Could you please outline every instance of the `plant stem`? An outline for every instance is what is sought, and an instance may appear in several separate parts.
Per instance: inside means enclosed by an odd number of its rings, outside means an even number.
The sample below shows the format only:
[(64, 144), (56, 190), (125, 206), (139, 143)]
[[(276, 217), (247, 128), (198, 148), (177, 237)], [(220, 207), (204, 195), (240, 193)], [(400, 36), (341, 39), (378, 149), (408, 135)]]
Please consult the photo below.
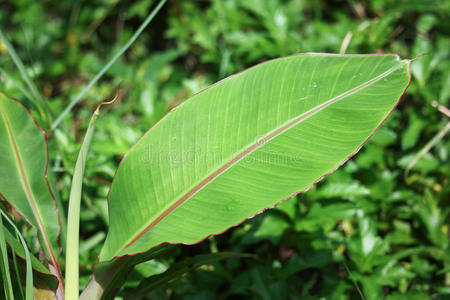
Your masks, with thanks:
[(69, 200), (68, 216), (66, 252), (66, 275), (65, 280), (66, 284), (65, 293), (65, 300), (79, 300), (79, 233), (80, 213), (82, 186), (83, 178), (89, 149), (95, 129), (96, 121), (99, 115), (100, 107), (104, 104), (111, 104), (119, 97), (120, 91), (119, 87), (113, 99), (109, 101), (104, 101), (98, 105), (91, 119), (80, 150), (75, 166)]
[(67, 246), (66, 257), (66, 272), (65, 283), (66, 281), (65, 296), (65, 300), (77, 300), (79, 297), (79, 236), (80, 211), (81, 197), (83, 176), (89, 148), (93, 135), (98, 114), (96, 110), (91, 119), (83, 142), (81, 147), (75, 167), (70, 194), (68, 213), (67, 239), (66, 248)]

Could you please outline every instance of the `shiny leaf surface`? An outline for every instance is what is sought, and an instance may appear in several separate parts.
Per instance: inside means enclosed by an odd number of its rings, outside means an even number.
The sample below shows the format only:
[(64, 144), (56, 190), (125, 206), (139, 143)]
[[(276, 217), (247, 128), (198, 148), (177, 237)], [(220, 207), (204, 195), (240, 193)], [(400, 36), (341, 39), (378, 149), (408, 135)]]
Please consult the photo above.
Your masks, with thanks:
[(324, 176), (334, 170), (355, 154), (380, 125), (393, 109), (409, 83), (409, 62), (394, 55), (362, 55), (346, 56), (319, 54), (304, 54), (286, 57), (263, 63), (225, 79), (199, 93), (175, 108), (148, 131), (126, 155), (116, 173), (109, 196), (110, 229), (100, 257), (102, 261), (118, 256), (146, 251), (164, 242), (193, 244), (212, 234), (218, 234), (284, 199), (307, 189)]

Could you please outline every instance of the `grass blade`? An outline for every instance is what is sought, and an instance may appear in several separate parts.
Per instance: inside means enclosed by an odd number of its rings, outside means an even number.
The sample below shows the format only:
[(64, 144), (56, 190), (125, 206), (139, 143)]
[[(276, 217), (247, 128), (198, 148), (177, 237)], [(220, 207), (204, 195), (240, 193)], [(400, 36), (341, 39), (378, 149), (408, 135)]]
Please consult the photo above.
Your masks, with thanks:
[(142, 32), (153, 19), (164, 4), (168, 0), (161, 0), (152, 12), (148, 16), (130, 39), (117, 53), (102, 69), (83, 89), (72, 101), (56, 119), (52, 125), (52, 129), (54, 129), (60, 124), (62, 120), (79, 101), (84, 97), (87, 92), (103, 75), (116, 61), (134, 42), (139, 36)]
[[(26, 264), (26, 278), (25, 299), (28, 300), (32, 300), (33, 298), (33, 275), (31, 259), (29, 251), (25, 241), (23, 237), (18, 229), (15, 225), (1, 209), (0, 211), (1, 215), (6, 219), (9, 224), (13, 227), (17, 234), (20, 240), (22, 245), (25, 252)], [(0, 230), (3, 234), (3, 226), (1, 226)]]
[(14, 266), (14, 270), (16, 275), (17, 283), (21, 297), (21, 299), (22, 299), (26, 298), (24, 296), (23, 287), (19, 271), (18, 266), (18, 265), (15, 253), (16, 253), (15, 249), (13, 245), (10, 245), (11, 248), (12, 258)]
[(408, 165), (404, 173), (404, 177), (406, 182), (408, 183), (410, 182), (409, 173), (416, 163), (438, 143), (450, 130), (450, 122), (448, 122), (445, 127), (438, 132), (420, 151), (416, 154), (412, 160)]
[(34, 99), (33, 98), (26, 88), (21, 85), (23, 84), (20, 83), (11, 75), (2, 68), (0, 68), (0, 72), (4, 74), (4, 76), (12, 82), (14, 86), (16, 86), (26, 98), (30, 99)]
[[(1, 260), (0, 265), (1, 269), (4, 288), (5, 297), (9, 300), (9, 299), (13, 300), (14, 296), (12, 287), (11, 276), (9, 267), (8, 254), (4, 232), (2, 217), (0, 215), (0, 238)], [(1, 211), (1, 212), (3, 216), (3, 211)]]
[(361, 298), (361, 299), (366, 300), (364, 294), (360, 288), (357, 282), (354, 278), (351, 271), (350, 270), (345, 261), (343, 261), (344, 266), (346, 270), (349, 275), (349, 277), (352, 281)]
[(87, 252), (97, 245), (103, 241), (105, 237), (105, 233), (103, 232), (98, 232), (98, 233), (94, 235), (87, 240), (82, 243), (79, 249), (79, 251), (80, 255)]
[(51, 110), (39, 92), (36, 86), (33, 82), (28, 75), (24, 65), (22, 61), (16, 52), (12, 45), (3, 33), (0, 28), (0, 38), (3, 42), (7, 48), (8, 52), (19, 71), (23, 79), (27, 85), (29, 89), (32, 96), (31, 100), (32, 99), (38, 108), (43, 118), (48, 122), (49, 120), (49, 112), (51, 115)]

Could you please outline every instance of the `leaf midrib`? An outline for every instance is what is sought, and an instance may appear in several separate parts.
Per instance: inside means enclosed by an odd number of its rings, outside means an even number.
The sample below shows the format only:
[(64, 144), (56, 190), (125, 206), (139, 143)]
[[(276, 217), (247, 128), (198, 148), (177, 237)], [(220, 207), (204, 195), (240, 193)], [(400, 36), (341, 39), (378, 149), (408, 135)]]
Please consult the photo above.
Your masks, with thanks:
[[(231, 167), (264, 144), (255, 142), (246, 146), (243, 151), (238, 154), (233, 158), (222, 166), (211, 173), (194, 186), (185, 194), (174, 203), (167, 208), (153, 220), (140, 230), (138, 230), (136, 235), (126, 241), (125, 245), (115, 252), (113, 257), (119, 254), (122, 250), (126, 249), (176, 209), (193, 196), (204, 187), (214, 180)], [(398, 64), (390, 68), (386, 71), (363, 83), (329, 100), (298, 116), (287, 121), (273, 131), (268, 133), (263, 139), (267, 142), (278, 136), (293, 127), (331, 105), (355, 93), (360, 91), (386, 77), (403, 67), (402, 61), (397, 61)]]

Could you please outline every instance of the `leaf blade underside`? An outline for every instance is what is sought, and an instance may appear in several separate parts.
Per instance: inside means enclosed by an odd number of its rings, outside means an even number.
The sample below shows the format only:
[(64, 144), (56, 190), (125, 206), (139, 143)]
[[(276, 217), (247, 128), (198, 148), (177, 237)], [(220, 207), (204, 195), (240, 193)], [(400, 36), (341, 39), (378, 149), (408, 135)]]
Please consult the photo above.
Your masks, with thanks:
[(249, 217), (309, 187), (352, 156), (381, 124), (396, 104), (409, 82), (409, 61), (400, 60), (397, 55), (365, 55), (347, 56), (316, 54), (303, 54), (269, 61), (232, 76), (195, 95), (174, 109), (141, 138), (123, 159), (118, 169), (109, 194), (110, 230), (99, 260), (108, 260), (116, 256), (143, 252), (163, 242), (192, 244), (210, 235), (219, 233)]
[(0, 93), (0, 138), (2, 142), (0, 146), (0, 159), (2, 163), (0, 167), (0, 195), (8, 201), (29, 223), (37, 228), (39, 233), (39, 238), (42, 243), (42, 248), (52, 265), (56, 268), (56, 272), (59, 273), (59, 267), (57, 260), (59, 253), (58, 235), (60, 227), (56, 201), (51, 190), (46, 176), (48, 159), (47, 147), (45, 135), (41, 128), (37, 126), (28, 110), (18, 101)]

